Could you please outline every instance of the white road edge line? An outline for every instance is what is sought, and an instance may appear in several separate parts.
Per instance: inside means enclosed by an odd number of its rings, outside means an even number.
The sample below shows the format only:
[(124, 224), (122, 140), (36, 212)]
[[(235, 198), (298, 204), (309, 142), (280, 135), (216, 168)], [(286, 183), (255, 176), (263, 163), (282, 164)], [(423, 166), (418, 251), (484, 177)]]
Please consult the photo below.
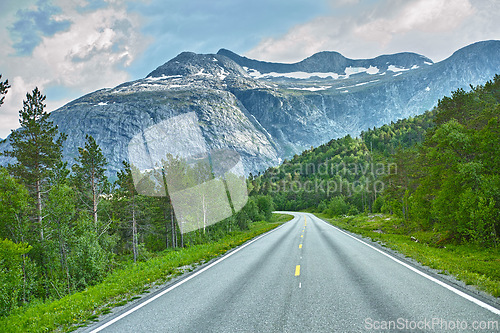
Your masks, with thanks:
[[(225, 255), (216, 261), (191, 275), (170, 287), (166, 289), (160, 293), (141, 303), (117, 317), (91, 331), (90, 333), (97, 333), (113, 324), (146, 305), (169, 292), (202, 273), (212, 267), (248, 246), (254, 242), (267, 235), (283, 227), (287, 222), (280, 226), (269, 231), (263, 234), (240, 247)], [(292, 222), (292, 220), (288, 222)]]
[(450, 285), (435, 278), (419, 270), (412, 266), (401, 261), (389, 254), (357, 238), (334, 226), (313, 215), (312, 216), (317, 219), (340, 232), (365, 245), (380, 253), (398, 263), (431, 281), (436, 283), (441, 286), (466, 299), (490, 311), (495, 314), (500, 315), (500, 310), (478, 299), (455, 288)]

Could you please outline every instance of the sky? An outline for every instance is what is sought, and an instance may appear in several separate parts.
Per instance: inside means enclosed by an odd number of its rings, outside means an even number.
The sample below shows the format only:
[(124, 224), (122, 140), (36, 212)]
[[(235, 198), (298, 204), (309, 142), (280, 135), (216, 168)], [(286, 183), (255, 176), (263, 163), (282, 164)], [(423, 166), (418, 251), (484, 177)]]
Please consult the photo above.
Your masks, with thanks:
[(498, 21), (500, 1), (494, 0), (215, 0), (0, 0), (0, 73), (3, 80), (8, 79), (11, 86), (0, 109), (0, 138), (4, 138), (15, 128), (19, 127), (18, 114), (27, 93), (38, 87), (46, 97), (47, 111), (53, 111), (74, 99), (99, 89), (113, 87), (121, 83), (145, 77), (150, 72), (183, 51), (202, 53), (215, 53), (222, 47), (254, 59), (279, 62), (297, 62), (319, 51), (337, 51), (349, 58), (357, 59), (401, 52), (414, 52), (424, 55), (437, 62), (447, 58), (455, 51), (474, 42), (500, 38), (500, 25)]

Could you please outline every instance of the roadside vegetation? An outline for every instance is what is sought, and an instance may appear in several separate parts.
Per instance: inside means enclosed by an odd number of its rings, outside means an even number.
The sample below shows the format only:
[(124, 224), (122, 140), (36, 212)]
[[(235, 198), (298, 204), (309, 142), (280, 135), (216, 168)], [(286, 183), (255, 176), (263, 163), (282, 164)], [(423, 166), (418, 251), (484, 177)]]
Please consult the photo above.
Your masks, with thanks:
[(354, 216), (330, 217), (325, 214), (315, 214), (319, 217), (342, 229), (367, 237), (381, 244), (417, 261), (426, 266), (436, 270), (441, 274), (451, 275), (456, 277), (468, 285), (474, 285), (480, 290), (500, 298), (500, 247), (485, 247), (477, 244), (465, 243), (451, 243), (443, 239), (443, 234), (436, 231), (424, 231), (414, 226), (410, 226), (405, 223), (404, 219), (386, 214), (361, 214)]
[(100, 283), (54, 301), (38, 301), (12, 311), (9, 316), (0, 318), (0, 326), (3, 332), (35, 332), (58, 331), (71, 331), (89, 324), (98, 319), (100, 315), (110, 313), (113, 307), (124, 305), (140, 297), (141, 294), (149, 293), (150, 288), (161, 285), (173, 278), (184, 273), (191, 271), (200, 265), (222, 255), (229, 250), (290, 220), (292, 216), (288, 215), (274, 214), (271, 222), (262, 221), (250, 223), (248, 230), (232, 232), (218, 241), (190, 246), (180, 249), (170, 249), (154, 254), (148, 261), (134, 263), (130, 260), (124, 263), (110, 274)]

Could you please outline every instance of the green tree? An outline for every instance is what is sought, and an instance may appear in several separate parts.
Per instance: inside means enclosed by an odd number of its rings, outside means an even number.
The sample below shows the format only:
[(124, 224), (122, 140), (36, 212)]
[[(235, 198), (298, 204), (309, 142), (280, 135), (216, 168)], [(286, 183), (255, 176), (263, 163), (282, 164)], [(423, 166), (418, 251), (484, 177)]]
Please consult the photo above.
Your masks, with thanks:
[(109, 183), (105, 174), (107, 162), (100, 148), (92, 136), (86, 134), (86, 141), (84, 147), (78, 147), (79, 156), (75, 159), (77, 163), (72, 166), (73, 172), (72, 181), (80, 196), (80, 202), (89, 213), (93, 220), (95, 232), (99, 230), (98, 215), (100, 204), (103, 199), (103, 195), (109, 192)]
[(77, 223), (77, 235), (74, 242), (71, 255), (68, 260), (69, 271), (74, 283), (76, 289), (81, 290), (90, 285), (100, 282), (106, 273), (106, 266), (109, 257), (99, 242), (99, 236), (93, 226), (93, 221), (89, 219), (85, 216), (81, 216)]
[(12, 132), (9, 138), (13, 151), (5, 151), (4, 155), (15, 158), (16, 163), (7, 165), (9, 170), (26, 185), (35, 203), (34, 219), (39, 237), (37, 244), (39, 248), (37, 253), (43, 276), (46, 272), (46, 266), (44, 249), (45, 245), (44, 227), (44, 201), (50, 187), (50, 179), (56, 166), (62, 162), (62, 145), (66, 138), (66, 134), (59, 134), (58, 128), (49, 119), (49, 114), (44, 110), (46, 106), (44, 102), (46, 97), (36, 87), (31, 94), (27, 92), (26, 99), (23, 103), (23, 109), (19, 111), (21, 129)]
[(117, 195), (116, 200), (121, 203), (122, 212), (127, 223), (130, 223), (132, 238), (132, 247), (134, 264), (137, 260), (138, 256), (139, 243), (138, 245), (137, 218), (139, 213), (137, 204), (138, 194), (135, 187), (130, 164), (124, 160), (123, 162), (124, 170), (119, 171), (117, 175), (118, 179), (115, 183), (120, 187), (116, 192)]
[(31, 94), (27, 93), (25, 102), (23, 100), (23, 109), (19, 111), (21, 128), (22, 129), (12, 132), (9, 138), (13, 150), (4, 152), (5, 155), (16, 159), (17, 164), (9, 164), (8, 168), (12, 171), (15, 176), (20, 179), (27, 185), (35, 199), (36, 207), (36, 220), (39, 225), (40, 238), (43, 242), (43, 197), (45, 193), (44, 186), (47, 184), (52, 171), (62, 158), (62, 145), (66, 138), (65, 134), (59, 134), (58, 127), (54, 125), (49, 119), (49, 115), (44, 109), (46, 106), (44, 102), (46, 98), (36, 87)]
[(20, 300), (24, 289), (23, 268), (23, 256), (31, 250), (31, 247), (25, 243), (15, 243), (7, 239), (3, 240), (0, 239), (0, 316), (6, 316), (11, 310), (17, 306)]
[(340, 216), (348, 213), (349, 211), (349, 204), (346, 203), (343, 195), (338, 195), (340, 196), (335, 196), (331, 198), (330, 203), (329, 202), (327, 213), (331, 216)]
[(27, 240), (28, 227), (26, 224), (26, 215), (28, 211), (29, 195), (26, 188), (16, 180), (9, 175), (6, 169), (0, 167), (0, 239), (4, 238), (8, 238), (17, 242), (23, 242)]
[(68, 260), (75, 235), (75, 231), (76, 203), (75, 194), (72, 188), (64, 182), (60, 182), (51, 188), (46, 205), (46, 209), (47, 217), (46, 217), (48, 233), (47, 240), (47, 251), (49, 256), (50, 264), (49, 270), (50, 274), (52, 287), (59, 297), (62, 297), (63, 293), (57, 286), (58, 284), (65, 289), (67, 294), (71, 293), (72, 289), (72, 280), (69, 269)]

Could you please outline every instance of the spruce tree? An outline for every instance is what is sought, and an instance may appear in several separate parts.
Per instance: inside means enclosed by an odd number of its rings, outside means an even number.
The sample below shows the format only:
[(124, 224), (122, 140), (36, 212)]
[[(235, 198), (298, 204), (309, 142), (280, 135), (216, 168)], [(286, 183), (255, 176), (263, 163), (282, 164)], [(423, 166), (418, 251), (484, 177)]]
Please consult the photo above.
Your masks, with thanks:
[(34, 220), (37, 226), (36, 230), (39, 235), (38, 243), (40, 247), (39, 256), (42, 272), (46, 274), (44, 223), (44, 202), (50, 186), (50, 179), (56, 166), (62, 162), (62, 145), (66, 138), (66, 134), (60, 134), (58, 128), (49, 119), (49, 114), (44, 110), (46, 106), (44, 102), (46, 97), (42, 95), (39, 89), (35, 88), (31, 94), (27, 92), (26, 99), (23, 103), (23, 109), (19, 111), (21, 128), (12, 132), (9, 138), (12, 150), (4, 152), (4, 155), (14, 158), (16, 163), (8, 165), (9, 171), (27, 187), (35, 203)]
[(8, 165), (8, 169), (30, 189), (31, 195), (35, 198), (36, 208), (35, 219), (39, 226), (40, 239), (43, 243), (43, 202), (44, 196), (47, 192), (47, 187), (52, 172), (56, 166), (61, 163), (62, 157), (62, 145), (66, 138), (66, 134), (60, 134), (57, 126), (52, 123), (49, 119), (49, 114), (44, 110), (46, 106), (44, 103), (46, 96), (42, 95), (39, 89), (35, 88), (31, 94), (27, 93), (25, 102), (23, 100), (23, 109), (19, 111), (21, 128), (12, 132), (9, 138), (12, 147), (12, 151), (5, 151), (4, 155), (15, 158), (17, 163)]

